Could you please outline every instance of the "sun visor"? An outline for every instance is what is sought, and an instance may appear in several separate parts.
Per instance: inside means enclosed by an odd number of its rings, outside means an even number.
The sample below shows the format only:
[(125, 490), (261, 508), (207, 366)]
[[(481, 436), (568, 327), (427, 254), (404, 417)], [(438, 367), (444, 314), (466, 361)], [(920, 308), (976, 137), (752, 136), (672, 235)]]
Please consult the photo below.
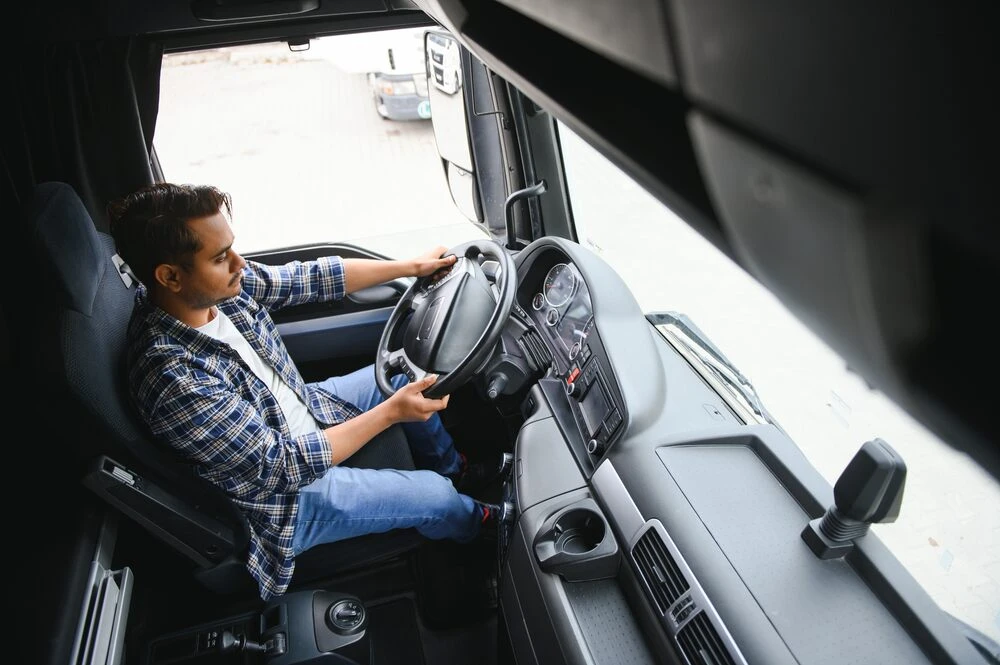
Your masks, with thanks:
[[(499, 0), (504, 4), (552, 30), (617, 63), (660, 83), (673, 87), (677, 85), (677, 75), (665, 28), (667, 24), (664, 4), (658, 0), (634, 0), (627, 3), (602, 0), (551, 0), (547, 2), (528, 0)], [(603, 82), (593, 81), (596, 88)]]

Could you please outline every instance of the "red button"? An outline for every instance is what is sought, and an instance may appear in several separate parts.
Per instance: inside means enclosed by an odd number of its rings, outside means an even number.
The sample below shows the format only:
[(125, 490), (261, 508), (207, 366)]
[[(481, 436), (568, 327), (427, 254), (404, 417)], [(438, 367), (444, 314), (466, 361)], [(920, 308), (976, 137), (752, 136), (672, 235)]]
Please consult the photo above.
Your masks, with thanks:
[(567, 383), (572, 383), (579, 376), (580, 372), (580, 368), (574, 368), (570, 375), (566, 378)]

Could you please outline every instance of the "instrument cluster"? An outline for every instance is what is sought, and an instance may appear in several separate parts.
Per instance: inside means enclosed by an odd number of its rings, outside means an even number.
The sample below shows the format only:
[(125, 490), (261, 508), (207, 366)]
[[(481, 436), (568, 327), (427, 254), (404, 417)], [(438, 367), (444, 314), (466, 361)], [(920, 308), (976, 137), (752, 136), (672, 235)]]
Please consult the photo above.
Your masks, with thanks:
[(533, 295), (531, 303), (536, 319), (540, 319), (540, 327), (549, 330), (549, 336), (562, 345), (562, 350), (571, 365), (577, 360), (587, 345), (587, 339), (593, 327), (594, 320), (592, 304), (588, 288), (579, 271), (573, 264), (562, 262), (554, 264), (547, 272), (541, 284), (540, 290)]

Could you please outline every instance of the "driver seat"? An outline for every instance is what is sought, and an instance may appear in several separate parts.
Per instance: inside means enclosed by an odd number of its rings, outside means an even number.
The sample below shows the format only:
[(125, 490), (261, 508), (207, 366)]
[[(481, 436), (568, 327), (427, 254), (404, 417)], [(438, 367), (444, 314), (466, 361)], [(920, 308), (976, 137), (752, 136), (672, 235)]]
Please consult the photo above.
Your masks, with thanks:
[[(80, 443), (71, 461), (87, 487), (192, 563), (194, 577), (207, 589), (223, 594), (257, 592), (257, 585), (245, 567), (249, 532), (245, 517), (219, 488), (197, 476), (189, 464), (167, 447), (154, 440), (135, 412), (127, 393), (124, 359), (126, 329), (134, 301), (135, 282), (116, 253), (113, 238), (97, 229), (80, 198), (68, 183), (40, 183), (22, 211), (37, 267), (48, 282), (39, 303), (36, 357), (42, 359), (39, 386), (77, 426), (72, 429)], [(365, 536), (312, 548), (297, 557), (292, 588), (416, 549), (423, 539), (414, 529)], [(406, 439), (398, 425), (387, 430), (344, 463), (355, 467), (415, 469)]]

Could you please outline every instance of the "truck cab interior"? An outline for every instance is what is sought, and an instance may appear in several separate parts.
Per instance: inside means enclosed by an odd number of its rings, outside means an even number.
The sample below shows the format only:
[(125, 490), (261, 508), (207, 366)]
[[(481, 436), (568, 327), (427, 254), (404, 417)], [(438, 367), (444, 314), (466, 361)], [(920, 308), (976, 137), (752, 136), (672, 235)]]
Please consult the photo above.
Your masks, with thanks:
[[(907, 473), (934, 468), (934, 458), (903, 455), (903, 445), (876, 437), (860, 442), (836, 476), (823, 475), (729, 357), (683, 313), (643, 309), (624, 275), (584, 241), (563, 155), (571, 132), (766, 289), (869, 384), (978, 469), (998, 499), (997, 355), (989, 352), (1000, 255), (995, 196), (997, 132), (986, 97), (997, 70), (993, 9), (920, 2), (802, 4), (773, 0), (751, 6), (729, 0), (559, 0), (82, 0), (16, 6), (3, 49), (2, 195), (12, 264), (1, 305), (11, 490), (7, 536), (17, 629), (9, 642), (13, 662), (67, 665), (476, 663), (481, 665), (624, 664), (1000, 663), (1000, 525), (988, 521), (981, 593), (994, 625), (977, 625), (946, 609), (874, 530), (907, 512)], [(168, 179), (154, 150), (165, 56), (278, 41), (294, 51), (321, 37), (423, 27), (431, 118), (442, 173), (457, 210), (484, 236), (448, 248), (460, 258), (446, 278), (397, 280), (336, 302), (292, 307), (274, 314), (281, 336), (307, 381), (374, 365), (380, 389), (395, 373), (441, 375), (437, 390), (452, 397), (443, 422), (469, 457), (505, 461), (486, 498), (504, 507), (498, 538), (459, 546), (401, 530), (343, 541), (304, 552), (287, 594), (263, 602), (246, 569), (247, 522), (221, 490), (201, 479), (149, 435), (131, 407), (123, 375), (123, 338), (136, 287), (109, 234), (106, 204), (145, 184)], [(254, 250), (246, 258), (276, 264), (328, 255), (389, 258), (377, 251), (332, 236), (327, 241)], [(400, 432), (390, 428), (346, 463), (377, 468), (415, 468)], [(675, 245), (651, 248), (667, 264)], [(651, 242), (623, 232), (625, 246)]]

